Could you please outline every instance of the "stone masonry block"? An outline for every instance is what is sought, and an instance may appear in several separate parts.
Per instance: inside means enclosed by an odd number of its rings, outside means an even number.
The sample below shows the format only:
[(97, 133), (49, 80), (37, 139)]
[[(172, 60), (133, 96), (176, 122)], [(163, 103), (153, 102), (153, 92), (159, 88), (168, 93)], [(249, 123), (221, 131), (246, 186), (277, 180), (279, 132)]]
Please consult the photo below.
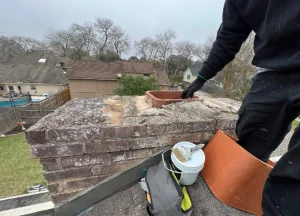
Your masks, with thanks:
[(78, 167), (91, 165), (103, 163), (109, 163), (110, 158), (108, 153), (105, 154), (89, 155), (74, 156), (68, 157), (64, 157), (60, 159), (61, 164), (62, 168)]
[(59, 183), (52, 183), (54, 184), (49, 184), (47, 187), (50, 193), (59, 193), (63, 192), (63, 188), (61, 184)]
[(212, 131), (216, 130), (216, 123), (218, 123), (214, 120), (206, 120), (208, 121), (198, 122), (194, 122), (184, 123), (183, 128), (184, 133), (202, 132), (205, 131)]
[(199, 132), (197, 133), (179, 134), (169, 135), (168, 138), (168, 145), (172, 146), (178, 143), (179, 142), (185, 141), (195, 143), (197, 144), (202, 142), (204, 132)]
[(115, 138), (125, 138), (134, 137), (145, 136), (146, 132), (146, 130), (145, 126), (123, 126), (121, 127), (109, 127), (103, 128), (103, 135), (101, 135), (105, 138), (110, 138), (108, 139)]
[(67, 144), (59, 145), (52, 144), (44, 145), (32, 145), (30, 151), (32, 157), (35, 158), (40, 158), (59, 157), (75, 155), (80, 155), (84, 153), (83, 144), (75, 143), (76, 144), (72, 144), (66, 145)]
[(40, 163), (42, 164), (44, 172), (45, 171), (51, 171), (58, 170), (62, 167), (60, 167), (60, 163), (58, 158), (49, 158), (45, 159), (40, 159)]
[(154, 148), (150, 149), (151, 153), (151, 155), (153, 155), (164, 150), (166, 150), (170, 148), (169, 146), (167, 147), (162, 147)]
[(45, 131), (43, 130), (28, 130), (26, 131), (25, 132), (26, 138), (28, 143), (33, 145), (36, 144), (44, 144), (46, 142), (45, 135)]
[(94, 176), (101, 176), (101, 166), (99, 165), (95, 165), (97, 166), (92, 166), (91, 169), (91, 175)]
[(226, 129), (228, 130), (223, 130), (224, 132), (236, 138), (237, 136), (235, 130), (236, 129), (228, 129), (230, 130)]
[(215, 132), (213, 131), (209, 132), (204, 132), (202, 138), (203, 141), (205, 142), (210, 141), (213, 136), (214, 136)]
[(113, 162), (125, 161), (127, 160), (140, 159), (149, 157), (151, 154), (151, 150), (147, 149), (142, 149), (138, 150), (133, 150), (121, 152), (115, 152), (110, 154), (110, 161)]
[(234, 129), (236, 127), (237, 119), (219, 119), (217, 122), (217, 129), (222, 129), (220, 130), (229, 129)]
[(101, 136), (101, 129), (99, 128), (93, 127), (95, 128), (88, 128), (68, 129), (55, 129), (47, 130), (46, 133), (46, 141), (49, 142), (82, 142), (91, 141), (97, 139)]
[(174, 123), (172, 124), (166, 124), (148, 125), (147, 128), (147, 133), (149, 136), (162, 135), (169, 134), (173, 134), (182, 133), (183, 131), (183, 124), (179, 123)]
[(138, 160), (131, 160), (133, 161), (119, 162), (114, 163), (107, 165), (103, 165), (101, 168), (101, 174), (105, 175), (110, 174), (114, 174), (120, 172), (121, 172), (130, 168), (135, 165), (140, 161)]
[(129, 150), (129, 140), (121, 139), (117, 140), (114, 140), (98, 141), (89, 142), (85, 144), (85, 149), (87, 154), (92, 154), (109, 152), (124, 151)]
[(47, 172), (44, 172), (44, 176), (47, 181), (51, 183), (58, 182), (60, 182), (64, 180), (78, 178), (89, 177), (91, 173), (90, 167), (82, 167), (78, 168), (66, 170), (58, 171)]
[(77, 195), (83, 190), (85, 189), (80, 189), (78, 190), (64, 193), (52, 194), (51, 193), (51, 198), (54, 204), (60, 204), (65, 201)]
[(81, 188), (87, 188), (95, 185), (99, 183), (106, 178), (108, 177), (104, 175), (104, 176), (91, 177), (87, 178), (78, 179), (70, 181), (64, 182), (63, 185), (64, 189), (67, 190), (73, 190)]
[(136, 149), (153, 148), (167, 146), (168, 144), (168, 142), (167, 137), (161, 136), (156, 137), (155, 135), (155, 137), (141, 138), (133, 140), (132, 140), (130, 148), (132, 149)]

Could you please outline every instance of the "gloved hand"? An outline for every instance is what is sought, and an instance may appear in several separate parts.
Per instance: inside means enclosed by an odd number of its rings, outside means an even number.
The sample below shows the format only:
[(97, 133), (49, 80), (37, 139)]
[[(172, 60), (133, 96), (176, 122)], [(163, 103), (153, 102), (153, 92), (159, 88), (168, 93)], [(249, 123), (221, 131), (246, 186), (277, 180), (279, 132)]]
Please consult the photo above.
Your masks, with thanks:
[(206, 81), (203, 79), (199, 77), (197, 77), (197, 79), (192, 82), (188, 87), (188, 88), (183, 91), (180, 97), (183, 99), (189, 98), (193, 98), (195, 92), (200, 90), (203, 86)]

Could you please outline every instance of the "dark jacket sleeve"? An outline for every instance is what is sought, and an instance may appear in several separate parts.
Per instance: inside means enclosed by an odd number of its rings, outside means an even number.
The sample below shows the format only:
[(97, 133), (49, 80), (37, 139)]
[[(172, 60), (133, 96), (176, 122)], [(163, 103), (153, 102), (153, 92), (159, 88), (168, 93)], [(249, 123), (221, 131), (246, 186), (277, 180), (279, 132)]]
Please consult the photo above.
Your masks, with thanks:
[(251, 28), (245, 23), (243, 19), (239, 13), (235, 0), (226, 0), (223, 12), (223, 20), (221, 25), (218, 31), (216, 41), (215, 41), (207, 59), (204, 63), (202, 68), (199, 73), (201, 75), (207, 79), (210, 79), (216, 75), (220, 71), (230, 62), (232, 61), (240, 49), (242, 44), (247, 38), (251, 32)]

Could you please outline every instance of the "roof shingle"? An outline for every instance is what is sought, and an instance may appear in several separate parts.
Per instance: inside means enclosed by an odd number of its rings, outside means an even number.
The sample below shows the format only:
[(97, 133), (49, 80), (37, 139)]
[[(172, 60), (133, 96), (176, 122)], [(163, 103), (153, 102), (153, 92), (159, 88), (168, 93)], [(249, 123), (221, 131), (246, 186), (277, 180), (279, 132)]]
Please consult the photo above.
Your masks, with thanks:
[(117, 75), (123, 73), (146, 74), (150, 74), (155, 75), (157, 79), (158, 85), (170, 85), (170, 82), (166, 73), (164, 70), (156, 70), (151, 63), (146, 63), (126, 61), (117, 61), (108, 63), (100, 61), (75, 61), (70, 64), (68, 71), (68, 77), (70, 80), (75, 79), (103, 80), (115, 80), (119, 79)]
[[(63, 69), (55, 67), (57, 63), (61, 60), (53, 54), (47, 54), (43, 51), (33, 51), (29, 52), (24, 52), (17, 56), (12, 57), (5, 61), (0, 62), (0, 83), (15, 83), (19, 82), (26, 83), (37, 83), (60, 84), (67, 84), (68, 82), (65, 76)], [(38, 63), (39, 59), (46, 59), (46, 63)]]
[(68, 79), (84, 79), (107, 80), (117, 80), (118, 78), (117, 74), (126, 72), (127, 73), (137, 73), (142, 74), (146, 73), (153, 74), (153, 68), (152, 64), (148, 63), (141, 63), (122, 61), (117, 61), (108, 63), (100, 61), (76, 61), (72, 63), (68, 69)]

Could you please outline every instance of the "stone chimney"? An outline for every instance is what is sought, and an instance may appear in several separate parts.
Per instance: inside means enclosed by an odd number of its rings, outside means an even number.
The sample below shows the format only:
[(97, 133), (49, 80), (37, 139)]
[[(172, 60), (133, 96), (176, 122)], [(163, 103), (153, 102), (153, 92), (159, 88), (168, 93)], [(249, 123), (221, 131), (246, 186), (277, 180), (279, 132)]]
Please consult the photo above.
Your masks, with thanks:
[(200, 101), (184, 102), (167, 105), (160, 109), (154, 108), (145, 101), (145, 97), (112, 97), (105, 100), (99, 99), (75, 99), (68, 102), (54, 112), (45, 117), (26, 131), (26, 137), (31, 146), (31, 156), (39, 159), (44, 171), (45, 178), (48, 182), (48, 188), (54, 203), (59, 204), (83, 190), (95, 185), (110, 176), (137, 164), (140, 160), (148, 157), (154, 153), (182, 141), (188, 141), (196, 143), (202, 143), (208, 141), (219, 128), (233, 135), (237, 117), (236, 114), (239, 104), (229, 99), (215, 99), (202, 95)]

